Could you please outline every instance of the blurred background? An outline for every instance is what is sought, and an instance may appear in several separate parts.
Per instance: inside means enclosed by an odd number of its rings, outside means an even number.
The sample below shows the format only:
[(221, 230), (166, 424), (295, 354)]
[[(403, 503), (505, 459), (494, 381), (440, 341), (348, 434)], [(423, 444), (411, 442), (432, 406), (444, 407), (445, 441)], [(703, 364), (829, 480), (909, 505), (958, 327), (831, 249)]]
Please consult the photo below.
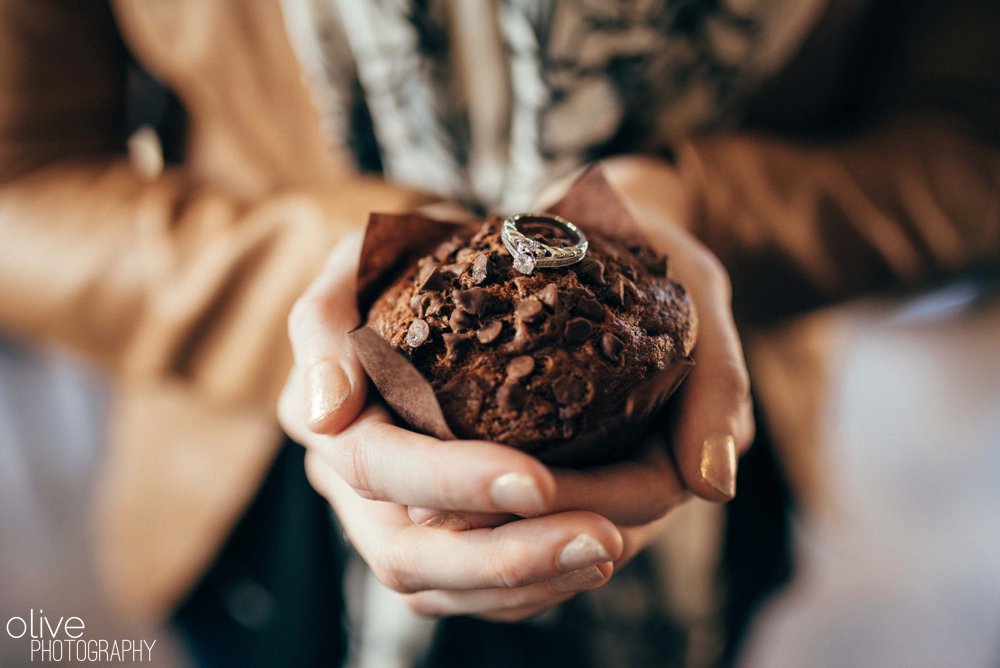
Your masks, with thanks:
[[(815, 443), (802, 443), (802, 451), (819, 451), (810, 497), (795, 505), (791, 525), (794, 560), (791, 578), (755, 616), (736, 664), (748, 667), (1000, 667), (1000, 515), (995, 495), (1000, 486), (1000, 281), (982, 277), (950, 283), (918, 295), (857, 301), (807, 316), (826, 332), (825, 361), (829, 371)], [(141, 627), (113, 612), (97, 580), (90, 511), (104, 455), (109, 383), (94, 367), (62, 351), (0, 335), (0, 622), (38, 610), (85, 619), (88, 637), (156, 640), (153, 665), (182, 666), (191, 663), (167, 628)], [(923, 104), (957, 91), (964, 107), (990, 101), (992, 78), (978, 71), (994, 60), (992, 25), (962, 3), (872, 3), (846, 1), (831, 15), (834, 29), (857, 29), (858, 50), (830, 56), (829, 69), (811, 70), (808, 61), (791, 77), (807, 118), (814, 104), (821, 122), (850, 111), (871, 93), (876, 107), (887, 97)], [(179, 157), (184, 140), (179, 102), (137, 64), (130, 61), (124, 123), (127, 137), (146, 124), (155, 125), (156, 150), (130, 145), (130, 156), (144, 178), (153, 178)], [(31, 65), (87, 32), (76, 14), (58, 11), (62, 32), (53, 32), (44, 21), (25, 21), (33, 57), (0, 62)], [(204, 21), (193, 37), (245, 47), (244, 57), (261, 55), (271, 43), (238, 22)], [(86, 64), (93, 54), (83, 38), (76, 58), (61, 58), (50, 84), (59, 100), (76, 86), (83, 100), (93, 96), (92, 82), (64, 64)], [(225, 602), (230, 621), (247, 629), (270, 612), (266, 596), (246, 587)], [(250, 71), (214, 79), (259, 92), (260, 109), (293, 109), (280, 77), (271, 90)], [(897, 42), (879, 37), (919, 15), (944, 32), (958, 16), (966, 29), (934, 43), (920, 30)], [(678, 26), (688, 29), (700, 8), (739, 7), (755, 3), (727, 2), (676, 2)], [(25, 665), (25, 644), (0, 631), (0, 667)], [(218, 142), (198, 155), (227, 177), (249, 159), (242, 152), (213, 163)], [(851, 94), (826, 113), (811, 84), (845, 87)], [(358, 166), (367, 167), (364, 148), (377, 152), (368, 117), (361, 118), (364, 135), (353, 148)], [(280, 130), (297, 128), (266, 117), (260, 135), (281, 148)], [(965, 184), (960, 170), (942, 191), (959, 201)], [(996, 203), (987, 191), (997, 172), (983, 161), (983, 202)], [(163, 53), (189, 59), (170, 32), (161, 45)], [(924, 167), (947, 171), (949, 152), (933, 153)], [(720, 51), (743, 63), (723, 30)], [(402, 80), (409, 81), (411, 60), (401, 51)], [(220, 116), (211, 123), (221, 131), (239, 127)], [(172, 0), (156, 10), (167, 16), (183, 3)], [(920, 197), (916, 208), (948, 218)], [(203, 85), (214, 105), (227, 95)], [(971, 46), (968, 62), (955, 54), (956, 45)], [(993, 107), (983, 104), (986, 126), (994, 126)], [(774, 519), (762, 516), (757, 524), (767, 534)], [(307, 166), (300, 145), (285, 147)], [(307, 4), (292, 0), (284, 4), (293, 14)], [(282, 21), (277, 9), (258, 26)], [(784, 129), (790, 119), (778, 113), (773, 125)], [(912, 59), (911, 79), (896, 75)], [(893, 76), (881, 79), (875, 56)], [(24, 77), (26, 91), (45, 77)], [(472, 34), (471, 43), (487, 52), (488, 44)], [(418, 160), (420, 176), (436, 173)], [(905, 83), (901, 92), (884, 85), (886, 81)], [(680, 53), (701, 54), (684, 41)], [(210, 49), (201, 58), (214, 62), (219, 54)], [(879, 11), (851, 13), (869, 3)], [(58, 130), (73, 125), (53, 116)], [(94, 42), (118, 50), (117, 40)], [(857, 83), (871, 74), (870, 91)], [(949, 81), (948, 63), (961, 75)], [(588, 121), (598, 115), (581, 103)], [(616, 7), (642, 7), (645, 3), (621, 3)], [(794, 462), (794, 449), (781, 453)]]
[[(864, 301), (815, 315), (831, 330), (831, 388), (823, 408), (821, 483), (811, 504), (794, 514), (795, 569), (791, 583), (770, 601), (753, 626), (739, 664), (749, 667), (937, 666), (1000, 666), (1000, 515), (995, 494), (1000, 485), (1000, 300), (996, 288), (965, 280), (914, 298)], [(97, 371), (57, 351), (39, 349), (23, 342), (3, 341), (0, 354), (0, 619), (45, 607), (84, 617), (91, 636), (157, 638), (157, 665), (183, 665), (166, 629), (136, 630), (107, 611), (95, 582), (88, 541), (86, 508), (94, 475), (100, 464), (106, 387)], [(20, 649), (1, 637), (0, 665), (17, 665)]]

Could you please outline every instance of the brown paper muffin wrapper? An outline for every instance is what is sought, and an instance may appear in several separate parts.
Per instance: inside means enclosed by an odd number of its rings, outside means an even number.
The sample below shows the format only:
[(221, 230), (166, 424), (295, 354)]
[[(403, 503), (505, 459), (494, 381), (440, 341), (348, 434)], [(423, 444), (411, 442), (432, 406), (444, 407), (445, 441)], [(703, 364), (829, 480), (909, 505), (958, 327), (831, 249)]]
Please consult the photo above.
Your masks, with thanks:
[[(529, 452), (546, 463), (565, 466), (590, 466), (623, 458), (639, 443), (651, 417), (661, 408), (686, 377), (694, 363), (689, 357), (675, 360), (631, 391), (619, 415), (606, 420), (598, 427), (567, 440), (550, 441)], [(431, 219), (418, 213), (398, 214), (373, 213), (370, 217), (360, 256), (357, 285), (357, 303), (360, 314), (367, 314), (373, 302), (403, 269), (463, 228), (459, 224)], [(373, 329), (364, 324), (349, 335), (356, 353), (375, 387), (389, 406), (412, 428), (445, 440), (455, 439), (456, 435), (446, 418), (433, 388), (406, 356), (393, 348)], [(591, 168), (577, 180), (563, 199), (548, 210), (571, 221), (586, 231), (596, 231), (609, 237), (627, 241), (645, 237), (619, 197), (598, 168)]]

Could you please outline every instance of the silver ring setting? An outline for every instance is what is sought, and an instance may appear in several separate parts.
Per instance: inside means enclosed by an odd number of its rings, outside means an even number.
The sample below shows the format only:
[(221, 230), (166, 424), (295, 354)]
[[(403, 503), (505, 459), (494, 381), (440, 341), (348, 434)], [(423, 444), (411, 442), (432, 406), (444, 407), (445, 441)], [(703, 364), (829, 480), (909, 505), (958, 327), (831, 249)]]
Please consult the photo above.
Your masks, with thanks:
[[(581, 261), (586, 254), (589, 244), (585, 234), (575, 225), (566, 219), (552, 214), (520, 213), (509, 216), (504, 222), (501, 231), (501, 239), (513, 258), (514, 267), (522, 274), (529, 275), (537, 268), (555, 268), (569, 266)], [(518, 225), (536, 223), (558, 228), (569, 235), (572, 245), (565, 247), (557, 247), (528, 237), (520, 230)]]

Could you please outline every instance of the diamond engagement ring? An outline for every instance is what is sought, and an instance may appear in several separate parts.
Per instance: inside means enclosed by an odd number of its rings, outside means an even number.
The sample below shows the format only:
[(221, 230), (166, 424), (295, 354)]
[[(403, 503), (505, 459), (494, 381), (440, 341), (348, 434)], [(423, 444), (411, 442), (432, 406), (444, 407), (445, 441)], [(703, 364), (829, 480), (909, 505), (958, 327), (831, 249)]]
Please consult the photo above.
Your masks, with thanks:
[[(554, 268), (572, 265), (582, 260), (586, 254), (588, 247), (588, 241), (585, 234), (574, 224), (558, 216), (550, 214), (520, 213), (509, 217), (504, 221), (501, 232), (501, 239), (513, 258), (514, 267), (523, 274), (530, 275), (537, 268)], [(568, 238), (569, 245), (564, 247), (554, 246), (526, 236), (521, 228), (534, 225), (557, 229)]]

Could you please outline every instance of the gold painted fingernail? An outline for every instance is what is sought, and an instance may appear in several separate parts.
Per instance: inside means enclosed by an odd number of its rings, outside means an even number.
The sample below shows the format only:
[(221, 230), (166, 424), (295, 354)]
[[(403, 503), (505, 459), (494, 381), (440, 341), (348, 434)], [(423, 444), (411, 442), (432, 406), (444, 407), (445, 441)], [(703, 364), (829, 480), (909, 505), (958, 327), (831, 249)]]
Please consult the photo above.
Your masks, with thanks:
[(525, 474), (512, 472), (497, 477), (490, 486), (490, 496), (499, 509), (515, 513), (538, 514), (545, 511), (545, 504), (540, 490), (532, 477)]
[(569, 592), (587, 588), (601, 582), (605, 579), (604, 575), (596, 565), (585, 567), (556, 577), (550, 580), (551, 585), (554, 590), (560, 592)]
[(735, 497), (736, 487), (736, 457), (735, 440), (732, 435), (708, 437), (703, 443), (700, 467), (700, 473), (703, 480), (715, 490), (730, 498)]
[(564, 546), (559, 555), (558, 560), (559, 567), (567, 571), (571, 571), (612, 560), (611, 556), (605, 549), (602, 544), (589, 534), (581, 533)]
[(320, 428), (328, 418), (344, 404), (349, 397), (352, 389), (349, 379), (341, 367), (336, 363), (330, 360), (324, 360), (314, 365), (308, 370), (306, 382), (309, 406), (309, 424), (311, 428)]

